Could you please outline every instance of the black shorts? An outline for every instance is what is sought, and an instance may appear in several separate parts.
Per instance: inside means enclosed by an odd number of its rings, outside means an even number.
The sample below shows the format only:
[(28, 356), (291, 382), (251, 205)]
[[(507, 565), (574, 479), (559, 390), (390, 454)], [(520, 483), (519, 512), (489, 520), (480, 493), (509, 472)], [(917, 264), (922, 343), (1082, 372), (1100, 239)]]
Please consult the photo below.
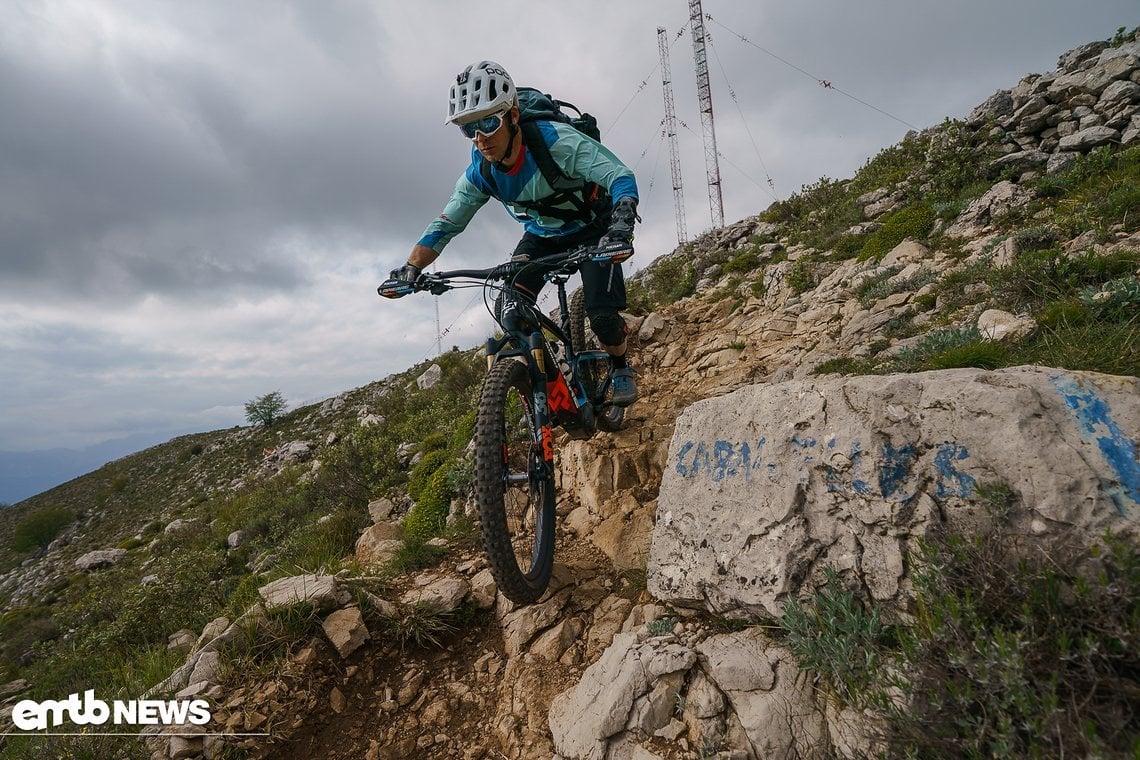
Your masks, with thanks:
[[(581, 267), (585, 310), (592, 320), (600, 315), (615, 314), (627, 306), (624, 278), (620, 264), (603, 265), (588, 260)], [(586, 244), (594, 245), (608, 229), (608, 219), (602, 219), (576, 233), (559, 237), (542, 237), (526, 232), (513, 251), (515, 256), (524, 255), (533, 260), (568, 251)], [(541, 272), (531, 273), (524, 271), (514, 282), (537, 297), (545, 283)]]

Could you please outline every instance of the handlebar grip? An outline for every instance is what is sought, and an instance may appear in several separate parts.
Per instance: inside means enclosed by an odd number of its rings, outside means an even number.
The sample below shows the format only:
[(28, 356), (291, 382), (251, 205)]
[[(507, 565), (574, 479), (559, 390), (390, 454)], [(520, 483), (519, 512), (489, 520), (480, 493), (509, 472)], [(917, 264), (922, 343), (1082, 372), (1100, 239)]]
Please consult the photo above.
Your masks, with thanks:
[(416, 288), (414, 284), (402, 280), (390, 279), (383, 282), (377, 289), (378, 295), (392, 299), (399, 298), (410, 293), (415, 292)]
[(614, 264), (623, 262), (631, 257), (634, 253), (634, 249), (631, 242), (623, 242), (619, 241), (597, 248), (592, 252), (591, 257), (594, 262), (605, 264)]

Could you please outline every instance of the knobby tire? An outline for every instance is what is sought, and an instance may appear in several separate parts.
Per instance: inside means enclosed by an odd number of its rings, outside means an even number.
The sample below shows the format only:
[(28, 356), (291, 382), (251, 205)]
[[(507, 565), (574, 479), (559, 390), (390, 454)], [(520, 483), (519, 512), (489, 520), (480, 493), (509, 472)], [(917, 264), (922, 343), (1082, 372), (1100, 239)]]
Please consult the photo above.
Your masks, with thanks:
[(556, 500), (553, 462), (542, 464), (542, 437), (535, 416), (531, 382), (526, 364), (512, 357), (497, 361), (484, 380), (477, 412), (475, 438), (476, 493), (485, 553), (499, 590), (515, 604), (529, 604), (538, 599), (548, 587), (553, 564), (555, 511)]

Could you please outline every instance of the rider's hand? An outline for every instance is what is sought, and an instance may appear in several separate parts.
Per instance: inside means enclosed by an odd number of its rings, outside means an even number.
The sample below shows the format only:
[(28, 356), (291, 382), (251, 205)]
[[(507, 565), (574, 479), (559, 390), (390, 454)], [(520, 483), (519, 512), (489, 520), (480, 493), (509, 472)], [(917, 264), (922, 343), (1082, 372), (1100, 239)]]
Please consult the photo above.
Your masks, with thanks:
[(398, 298), (415, 291), (417, 281), (421, 274), (422, 269), (410, 263), (406, 263), (401, 267), (391, 271), (388, 279), (378, 287), (378, 294), (390, 298)]
[(598, 242), (598, 248), (615, 248), (623, 245), (630, 246), (634, 237), (633, 232), (635, 223), (640, 220), (636, 212), (637, 200), (627, 196), (617, 201), (613, 207), (609, 229)]

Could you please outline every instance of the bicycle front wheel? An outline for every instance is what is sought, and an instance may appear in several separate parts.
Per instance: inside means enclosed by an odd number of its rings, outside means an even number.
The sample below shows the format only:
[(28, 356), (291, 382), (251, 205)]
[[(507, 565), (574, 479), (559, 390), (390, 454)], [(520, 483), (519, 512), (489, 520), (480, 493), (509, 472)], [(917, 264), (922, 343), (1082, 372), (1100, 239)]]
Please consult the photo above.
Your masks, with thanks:
[(553, 463), (544, 458), (542, 432), (537, 421), (531, 381), (525, 363), (512, 358), (497, 362), (488, 373), (482, 388), (477, 414), (475, 440), (476, 492), (484, 547), (492, 573), (501, 592), (515, 604), (528, 604), (538, 599), (548, 586), (553, 563), (555, 507), (556, 502)]

